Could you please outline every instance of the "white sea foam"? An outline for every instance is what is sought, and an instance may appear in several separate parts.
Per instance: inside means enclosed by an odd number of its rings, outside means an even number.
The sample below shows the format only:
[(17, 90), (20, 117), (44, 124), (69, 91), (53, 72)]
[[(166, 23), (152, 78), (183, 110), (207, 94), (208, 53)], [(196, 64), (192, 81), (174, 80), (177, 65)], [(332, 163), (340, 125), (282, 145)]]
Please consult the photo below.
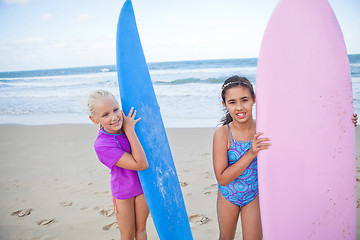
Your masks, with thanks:
[[(100, 66), (87, 68), (46, 70), (23, 72), (0, 73), (0, 123), (46, 124), (63, 123), (89, 123), (85, 111), (86, 102), (89, 93), (98, 89), (108, 90), (115, 94), (120, 99), (115, 66)], [(186, 62), (158, 63), (150, 65), (150, 74), (154, 84), (154, 88), (166, 127), (213, 127), (217, 125), (223, 114), (220, 93), (221, 85), (226, 78), (235, 74), (247, 76), (255, 85), (256, 75), (256, 60), (238, 60), (200, 61)], [(355, 112), (360, 113), (360, 63), (355, 62), (351, 64)]]
[[(205, 68), (185, 69), (175, 69), (155, 70), (150, 70), (150, 74), (166, 75), (167, 74), (190, 74), (199, 73), (203, 74), (222, 73), (232, 72), (243, 71), (256, 71), (256, 67), (230, 67), (228, 68)], [(206, 77), (206, 76), (207, 75), (203, 76)]]

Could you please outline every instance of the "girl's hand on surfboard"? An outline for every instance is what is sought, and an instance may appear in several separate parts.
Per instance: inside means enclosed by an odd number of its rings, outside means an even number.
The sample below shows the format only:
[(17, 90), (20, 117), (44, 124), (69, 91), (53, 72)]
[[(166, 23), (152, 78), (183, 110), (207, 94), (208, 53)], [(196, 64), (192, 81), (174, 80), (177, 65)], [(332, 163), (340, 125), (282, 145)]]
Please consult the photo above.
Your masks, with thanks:
[(125, 116), (124, 112), (122, 112), (123, 118), (123, 130), (126, 132), (130, 130), (134, 130), (135, 126), (135, 124), (142, 118), (139, 118), (135, 120), (136, 113), (137, 111), (132, 107), (129, 112), (127, 116)]
[(258, 152), (265, 149), (268, 149), (271, 144), (269, 143), (270, 139), (268, 138), (259, 138), (259, 137), (264, 134), (261, 132), (255, 134), (253, 139), (252, 142), (251, 147), (249, 151), (250, 152), (256, 156), (257, 156)]
[(357, 121), (358, 119), (357, 114), (354, 113), (352, 119), (352, 121), (355, 127), (357, 126)]

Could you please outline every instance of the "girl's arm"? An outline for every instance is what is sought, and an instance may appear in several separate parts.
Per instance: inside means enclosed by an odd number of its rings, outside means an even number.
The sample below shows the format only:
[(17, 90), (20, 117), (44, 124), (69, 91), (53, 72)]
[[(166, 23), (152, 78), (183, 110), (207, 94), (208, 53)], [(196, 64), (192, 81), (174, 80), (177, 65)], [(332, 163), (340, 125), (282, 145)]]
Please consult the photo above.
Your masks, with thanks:
[(127, 117), (122, 112), (123, 118), (123, 129), (130, 143), (131, 147), (131, 154), (126, 152), (124, 154), (116, 163), (115, 165), (122, 168), (134, 170), (144, 170), (148, 168), (148, 164), (146, 156), (144, 151), (141, 145), (135, 132), (135, 125), (140, 119), (135, 120), (136, 112), (131, 108)]
[(252, 144), (252, 146), (247, 153), (242, 156), (240, 160), (228, 167), (228, 161), (227, 156), (228, 148), (227, 146), (229, 141), (226, 132), (226, 128), (218, 128), (214, 135), (213, 144), (213, 162), (214, 170), (218, 183), (223, 186), (227, 185), (241, 175), (257, 155), (260, 150), (267, 149), (270, 145), (268, 138), (258, 138), (262, 133), (255, 134)]

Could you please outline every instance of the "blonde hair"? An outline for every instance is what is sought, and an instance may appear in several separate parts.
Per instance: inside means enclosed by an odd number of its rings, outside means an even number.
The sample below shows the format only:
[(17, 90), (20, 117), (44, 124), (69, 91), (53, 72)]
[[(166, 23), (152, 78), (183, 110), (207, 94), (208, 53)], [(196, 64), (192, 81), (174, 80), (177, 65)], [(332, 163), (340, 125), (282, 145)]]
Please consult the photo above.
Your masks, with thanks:
[(90, 94), (88, 98), (87, 109), (88, 107), (88, 114), (92, 116), (96, 115), (95, 114), (95, 106), (99, 100), (106, 98), (112, 98), (117, 104), (117, 101), (115, 97), (111, 92), (104, 90), (97, 90)]

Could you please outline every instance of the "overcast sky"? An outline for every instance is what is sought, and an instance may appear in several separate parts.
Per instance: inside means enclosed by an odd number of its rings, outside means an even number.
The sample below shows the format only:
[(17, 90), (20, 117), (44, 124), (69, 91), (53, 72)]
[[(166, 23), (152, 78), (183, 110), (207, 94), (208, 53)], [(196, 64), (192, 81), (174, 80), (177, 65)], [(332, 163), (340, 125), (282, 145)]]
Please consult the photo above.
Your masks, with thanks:
[[(115, 43), (116, 27), (119, 13), (124, 0), (0, 0), (0, 72), (5, 71), (101, 65), (115, 64)], [(259, 52), (262, 36), (269, 18), (278, 1), (277, 0), (146, 0), (132, 0), (139, 30), (147, 62), (167, 61), (257, 57)], [(353, 53), (360, 53), (360, 0), (329, 0), (337, 17), (343, 32), (348, 52)]]

